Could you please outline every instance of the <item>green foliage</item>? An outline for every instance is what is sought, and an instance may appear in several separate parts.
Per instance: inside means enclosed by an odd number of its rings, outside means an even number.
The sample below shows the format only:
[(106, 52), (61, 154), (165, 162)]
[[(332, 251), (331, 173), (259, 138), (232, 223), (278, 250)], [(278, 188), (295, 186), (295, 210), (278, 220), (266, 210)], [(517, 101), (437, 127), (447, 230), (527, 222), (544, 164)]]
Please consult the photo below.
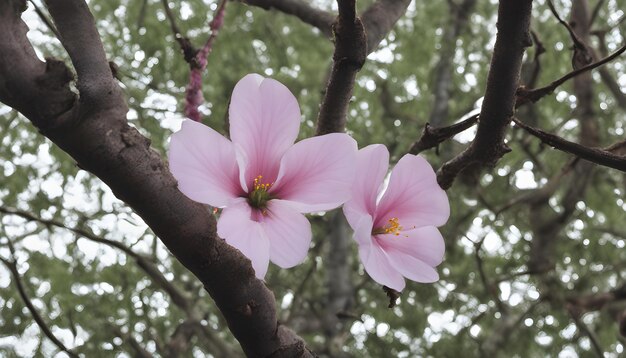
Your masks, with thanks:
[[(624, 284), (626, 232), (622, 227), (626, 209), (626, 179), (622, 173), (604, 168), (594, 169), (586, 190), (554, 239), (555, 271), (543, 274), (527, 274), (531, 242), (536, 238), (531, 214), (536, 209), (548, 216), (562, 213), (567, 180), (540, 210), (523, 200), (566, 168), (570, 157), (543, 145), (517, 128), (510, 128), (507, 140), (513, 151), (502, 158), (495, 168), (460, 178), (448, 193), (452, 208), (452, 219), (441, 229), (446, 239), (447, 256), (438, 269), (442, 280), (432, 285), (408, 283), (397, 307), (388, 310), (386, 293), (365, 274), (353, 246), (350, 262), (356, 303), (346, 314), (340, 350), (357, 357), (482, 356), (490, 339), (502, 335), (495, 352), (500, 356), (594, 356), (593, 344), (568, 312), (568, 299), (610, 291)], [(26, 291), (45, 321), (66, 344), (87, 357), (112, 356), (124, 351), (133, 354), (132, 339), (153, 354), (160, 354), (176, 328), (188, 316), (126, 253), (63, 228), (32, 222), (15, 215), (0, 213), (0, 257), (13, 259), (5, 243), (10, 239)], [(210, 334), (235, 352), (240, 352), (220, 315), (199, 283), (171, 256), (142, 221), (95, 177), (79, 169), (71, 158), (37, 132), (27, 120), (5, 106), (0, 108), (0, 206), (14, 208), (124, 244), (150, 260), (173, 285), (190, 297), (203, 317), (197, 317)], [(312, 135), (334, 48), (320, 32), (292, 16), (229, 1), (224, 25), (210, 55), (204, 79), (204, 123), (226, 134), (227, 107), (233, 86), (245, 73), (257, 72), (285, 83), (298, 98), (303, 116), (301, 139)], [(422, 131), (433, 106), (434, 73), (450, 11), (445, 1), (415, 1), (359, 73), (349, 114), (348, 131), (363, 146), (373, 143), (386, 143), (395, 161), (405, 154)], [(170, 28), (161, 1), (93, 0), (89, 2), (109, 57), (115, 64), (130, 107), (128, 121), (151, 139), (153, 147), (165, 157), (170, 136), (179, 126), (189, 71)], [(320, 326), (306, 325), (327, 314), (328, 280), (325, 262), (329, 247), (330, 215), (312, 218), (315, 242), (305, 263), (287, 271), (271, 266), (267, 280), (278, 301), (280, 319), (303, 336), (314, 350), (322, 351), (332, 344)], [(497, 3), (478, 0), (467, 29), (459, 35), (453, 65), (448, 125), (476, 107), (484, 91), (494, 38)], [(57, 349), (38, 331), (9, 274), (0, 264), (0, 356), (51, 356)], [(546, 84), (571, 70), (571, 42), (565, 29), (556, 22), (543, 1), (535, 1), (533, 28), (547, 50), (542, 56), (538, 85)], [(517, 112), (521, 119), (576, 142), (579, 131), (572, 88), (569, 82), (531, 108)], [(624, 113), (600, 78), (594, 74), (595, 107), (602, 147), (624, 138)], [(212, 0), (171, 2), (181, 30), (197, 48), (205, 42), (216, 3)], [(624, 342), (618, 332), (615, 317), (626, 308), (619, 300), (599, 310), (585, 313), (580, 319), (606, 352), (624, 352)], [(68, 59), (62, 48), (31, 9), (24, 15), (31, 27), (30, 37), (41, 55)], [(462, 150), (469, 139), (463, 135), (423, 154), (436, 167)], [(599, 13), (595, 27), (605, 29), (626, 6), (624, 0), (608, 0)], [(214, 341), (199, 336), (192, 342), (198, 355), (216, 353)], [(625, 89), (626, 68), (623, 58), (606, 67)], [(612, 50), (623, 41), (623, 24), (606, 33), (607, 46)], [(330, 10), (333, 4), (326, 0), (312, 3)], [(559, 4), (558, 9), (565, 17), (571, 7)], [(529, 49), (525, 63), (530, 64), (535, 49)], [(360, 10), (373, 2), (359, 2)]]

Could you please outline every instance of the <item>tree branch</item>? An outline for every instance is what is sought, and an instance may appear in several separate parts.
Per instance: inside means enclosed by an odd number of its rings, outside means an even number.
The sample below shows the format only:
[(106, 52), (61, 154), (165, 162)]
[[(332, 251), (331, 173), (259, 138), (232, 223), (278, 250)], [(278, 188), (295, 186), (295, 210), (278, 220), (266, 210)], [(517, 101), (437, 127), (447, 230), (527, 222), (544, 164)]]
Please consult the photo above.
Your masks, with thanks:
[(532, 44), (529, 33), (529, 29), (532, 5), (532, 0), (507, 1), (501, 0), (498, 11), (497, 35), (482, 108), (476, 136), (474, 140), (466, 150), (456, 157), (442, 166), (438, 172), (438, 183), (445, 189), (449, 188), (458, 174), (471, 164), (476, 164), (492, 166), (506, 153), (511, 150), (504, 144), (504, 137), (512, 116), (515, 104), (515, 94), (518, 84), (524, 49)]
[(35, 11), (42, 21), (55, 36), (55, 37), (60, 39), (60, 35), (58, 31), (47, 16), (35, 2), (34, 0), (29, 0), (29, 1), (32, 5)]
[(21, 210), (0, 206), (0, 213), (18, 216), (32, 222), (40, 223), (46, 226), (52, 226), (64, 229), (72, 232), (88, 240), (99, 243), (118, 249), (135, 260), (137, 264), (152, 280), (156, 284), (166, 292), (172, 300), (172, 302), (186, 312), (192, 307), (188, 297), (170, 282), (148, 258), (135, 252), (127, 246), (120, 242), (100, 237), (87, 230), (70, 227), (61, 222), (54, 220), (47, 220), (36, 216), (31, 213)]
[(81, 101), (87, 102), (91, 105), (108, 103), (101, 98), (112, 98), (118, 96), (121, 92), (114, 80), (100, 37), (94, 25), (93, 17), (84, 1), (49, 0), (45, 0), (51, 15), (59, 32), (61, 43), (68, 52), (78, 76), (77, 83)]
[(364, 64), (367, 53), (367, 46), (365, 32), (361, 21), (356, 15), (355, 0), (338, 0), (339, 10), (339, 16), (333, 26), (333, 31), (335, 35), (335, 49), (333, 57), (333, 64), (331, 74), (320, 109), (318, 116), (316, 134), (320, 135), (344, 131), (347, 118), (348, 108), (354, 85), (356, 74)]
[[(66, 353), (73, 358), (78, 358), (78, 355), (67, 348), (53, 333), (32, 303), (22, 283), (21, 279), (22, 279), (17, 269), (16, 261), (10, 261), (0, 257), (0, 260), (11, 273), (19, 294), (36, 323), (44, 334), (47, 337), (62, 351)], [(13, 252), (12, 245), (10, 250)]]
[(626, 172), (626, 156), (617, 155), (606, 150), (584, 146), (567, 140), (563, 138), (528, 125), (527, 125), (516, 118), (512, 118), (514, 122), (529, 133), (538, 138), (544, 143), (549, 145), (556, 149), (575, 155), (591, 162), (616, 169), (621, 171)]
[(518, 99), (517, 100), (516, 106), (520, 106), (528, 102), (536, 102), (547, 95), (551, 93), (559, 86), (571, 79), (579, 75), (599, 67), (611, 61), (619, 56), (626, 51), (626, 43), (612, 54), (598, 61), (579, 68), (570, 72), (546, 86), (535, 89), (527, 89), (523, 87), (520, 87), (517, 92)]
[(304, 22), (317, 28), (327, 37), (332, 37), (332, 26), (334, 19), (334, 15), (325, 11), (313, 8), (303, 1), (299, 0), (237, 0), (249, 5), (256, 6), (268, 10), (275, 9), (289, 15), (295, 16)]
[(188, 37), (184, 36), (181, 31), (177, 24), (176, 19), (169, 6), (169, 0), (162, 0), (162, 4), (169, 22), (171, 30), (173, 33), (176, 40), (179, 44), (183, 53), (186, 62), (191, 64), (195, 56), (198, 51), (192, 44)]
[(367, 52), (368, 54), (376, 50), (381, 41), (386, 37), (400, 17), (405, 14), (411, 0), (376, 0), (361, 16), (367, 39)]
[[(374, 51), (391, 30), (399, 18), (404, 15), (411, 1), (412, 0), (376, 0), (361, 16), (367, 39), (367, 48), (368, 54)], [(282, 12), (286, 14), (295, 16), (304, 22), (317, 28), (328, 38), (333, 38), (333, 24), (335, 21), (335, 15), (328, 12), (311, 7), (303, 1), (297, 0), (237, 0), (249, 5), (256, 6), (268, 10), (274, 9)]]
[(419, 139), (413, 144), (409, 151), (412, 154), (417, 154), (425, 150), (438, 146), (439, 144), (468, 129), (475, 125), (479, 120), (479, 114), (475, 114), (455, 124), (445, 127), (434, 128), (427, 122)]
[(213, 44), (223, 24), (225, 11), (227, 0), (221, 0), (215, 12), (213, 19), (210, 24), (211, 33), (205, 44), (195, 55), (191, 61), (188, 61), (190, 66), (190, 79), (186, 91), (184, 112), (187, 117), (197, 122), (201, 122), (201, 115), (198, 109), (203, 102), (202, 87), (202, 74), (207, 65), (207, 58), (212, 50)]

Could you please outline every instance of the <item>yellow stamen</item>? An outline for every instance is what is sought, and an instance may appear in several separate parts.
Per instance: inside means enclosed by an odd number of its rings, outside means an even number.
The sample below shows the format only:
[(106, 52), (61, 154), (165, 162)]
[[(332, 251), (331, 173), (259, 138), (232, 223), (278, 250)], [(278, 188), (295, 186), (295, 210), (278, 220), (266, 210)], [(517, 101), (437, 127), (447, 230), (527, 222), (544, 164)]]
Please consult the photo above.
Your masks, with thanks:
[(261, 190), (266, 191), (274, 184), (272, 183), (262, 183), (261, 181), (263, 177), (261, 174), (254, 179), (253, 188), (253, 190)]
[[(400, 235), (403, 228), (400, 224), (398, 218), (395, 218), (395, 217), (388, 220), (386, 225), (382, 227), (376, 228), (372, 231), (372, 235), (387, 234), (392, 234), (396, 236)], [(407, 235), (403, 236), (407, 237)]]
[[(271, 196), (268, 192), (273, 183), (262, 183), (263, 175), (258, 175), (253, 182), (253, 190), (249, 193), (248, 200), (249, 204), (254, 207), (260, 209), (264, 209), (271, 198)], [(261, 212), (265, 215), (267, 212)]]
[(401, 230), (402, 230), (402, 226), (399, 223), (398, 218), (392, 218), (388, 220), (388, 224), (384, 226), (385, 233), (389, 234), (393, 234), (397, 236), (399, 235)]

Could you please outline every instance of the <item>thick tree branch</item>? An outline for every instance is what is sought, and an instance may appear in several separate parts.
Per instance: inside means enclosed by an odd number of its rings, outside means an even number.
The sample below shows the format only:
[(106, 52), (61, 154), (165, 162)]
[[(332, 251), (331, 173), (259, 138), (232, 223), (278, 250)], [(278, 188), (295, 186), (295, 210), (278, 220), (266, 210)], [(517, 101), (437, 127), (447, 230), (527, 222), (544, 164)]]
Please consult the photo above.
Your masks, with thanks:
[(332, 37), (332, 26), (334, 19), (334, 15), (325, 11), (313, 8), (307, 2), (300, 0), (237, 0), (249, 5), (256, 6), (268, 10), (274, 9), (283, 12), (283, 13), (295, 16), (304, 22), (318, 28), (322, 33), (328, 37)]
[[(516, 108), (538, 101), (550, 94), (557, 88), (569, 80), (587, 72), (602, 66), (618, 57), (626, 51), (626, 44), (610, 55), (598, 61), (572, 71), (558, 79), (543, 87), (532, 89), (521, 86), (517, 89), (515, 107)], [(412, 146), (408, 153), (416, 154), (422, 151), (435, 147), (439, 144), (451, 138), (455, 135), (469, 128), (478, 122), (478, 114), (455, 124), (446, 127), (434, 128), (427, 123), (420, 137)], [(622, 106), (623, 95), (617, 84), (612, 77), (611, 78), (615, 84), (612, 88), (610, 85), (611, 81), (605, 81), (611, 90), (615, 95), (619, 105)], [(602, 79), (606, 76), (610, 76), (607, 72), (603, 76), (601, 71)], [(527, 125), (525, 127), (533, 128)]]
[(367, 38), (367, 52), (368, 54), (376, 50), (381, 41), (386, 37), (400, 17), (405, 14), (411, 0), (377, 0), (359, 17), (361, 17)]
[(339, 16), (333, 26), (335, 37), (335, 49), (333, 57), (333, 64), (331, 74), (320, 109), (318, 116), (316, 134), (321, 135), (336, 132), (344, 132), (346, 123), (349, 103), (352, 93), (357, 72), (361, 69), (366, 59), (367, 49), (366, 37), (362, 22), (356, 15), (355, 0), (338, 0), (339, 10)]
[[(391, 30), (399, 18), (404, 15), (411, 1), (412, 0), (377, 0), (362, 14), (361, 18), (367, 37), (367, 48), (368, 54), (374, 51)], [(293, 15), (301, 20), (305, 23), (312, 25), (318, 29), (329, 38), (333, 38), (333, 24), (335, 21), (335, 15), (328, 12), (311, 7), (306, 2), (299, 0), (237, 0), (247, 4), (269, 10), (275, 9), (289, 15)]]
[(77, 81), (77, 86), (80, 93), (80, 100), (90, 105), (101, 104), (109, 104), (110, 102), (101, 99), (104, 97), (115, 98), (121, 91), (115, 82), (99, 35), (94, 25), (94, 19), (84, 1), (46, 0), (49, 11), (59, 32), (61, 43), (68, 53), (78, 76)]
[(77, 71), (81, 101), (77, 102), (68, 85), (70, 78), (67, 70), (61, 63), (53, 61), (43, 62), (39, 61), (25, 35), (26, 26), (20, 19), (20, 13), (24, 8), (24, 0), (0, 1), (0, 81), (0, 100), (26, 115), (44, 134), (76, 160), (79, 166), (97, 176), (110, 186), (114, 194), (137, 212), (182, 264), (198, 277), (223, 314), (231, 330), (248, 355), (283, 357), (312, 356), (301, 339), (287, 328), (277, 323), (275, 301), (272, 293), (255, 277), (249, 259), (217, 237), (214, 218), (203, 205), (191, 201), (179, 191), (175, 180), (158, 154), (149, 147), (149, 141), (126, 123), (127, 108), (118, 86), (114, 85), (113, 78), (103, 53), (92, 16), (82, 0), (49, 0), (51, 13)]
[(532, 0), (507, 1), (501, 0), (498, 11), (497, 36), (487, 82), (487, 86), (475, 139), (465, 151), (441, 167), (438, 172), (438, 182), (445, 190), (451, 186), (457, 174), (472, 164), (492, 166), (506, 153), (511, 150), (504, 144), (504, 137), (512, 116), (515, 104), (515, 94), (518, 84), (524, 49), (532, 44), (529, 33), (529, 29), (532, 5)]

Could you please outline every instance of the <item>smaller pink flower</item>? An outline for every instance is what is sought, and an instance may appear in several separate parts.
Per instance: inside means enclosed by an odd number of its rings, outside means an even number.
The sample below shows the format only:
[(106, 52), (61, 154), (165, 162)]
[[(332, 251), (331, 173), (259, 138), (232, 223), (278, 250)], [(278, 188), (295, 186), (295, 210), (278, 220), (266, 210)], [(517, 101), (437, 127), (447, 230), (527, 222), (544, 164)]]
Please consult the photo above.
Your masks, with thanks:
[(392, 171), (387, 188), (382, 195), (383, 183), (388, 168), (389, 154), (384, 145), (371, 145), (360, 150), (357, 156), (357, 174), (352, 189), (352, 199), (344, 204), (343, 211), (354, 232), (354, 238), (358, 245), (359, 256), (367, 273), (378, 283), (398, 291), (404, 290), (406, 278), (418, 282), (435, 282), (439, 277), (434, 268), (442, 262), (445, 249), (444, 241), (437, 227), (443, 225), (449, 217), (450, 209), (446, 193), (438, 185), (434, 171), (423, 157), (408, 154), (403, 156)]
[(303, 262), (308, 251), (312, 234), (310, 224), (303, 213), (331, 210), (338, 207), (350, 198), (350, 188), (354, 179), (357, 144), (349, 135), (336, 133), (305, 139), (294, 144), (299, 131), (301, 114), (296, 98), (286, 87), (277, 81), (253, 73), (241, 79), (234, 88), (229, 109), (230, 140), (203, 124), (189, 120), (183, 122), (181, 130), (172, 136), (169, 154), (170, 169), (183, 193), (193, 200), (224, 209), (217, 223), (217, 234), (249, 258), (258, 278), (264, 279), (270, 260), (282, 268), (288, 268)]

